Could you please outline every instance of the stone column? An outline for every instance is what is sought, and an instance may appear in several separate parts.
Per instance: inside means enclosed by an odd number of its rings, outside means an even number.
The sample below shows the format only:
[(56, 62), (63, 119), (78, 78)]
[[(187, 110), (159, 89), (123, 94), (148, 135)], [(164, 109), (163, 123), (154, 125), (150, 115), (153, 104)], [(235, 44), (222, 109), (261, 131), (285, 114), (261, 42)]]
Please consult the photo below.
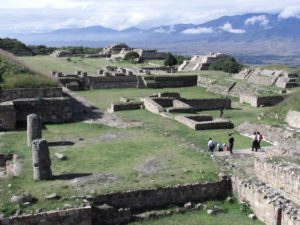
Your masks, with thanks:
[(51, 161), (49, 151), (48, 144), (46, 140), (39, 139), (32, 141), (32, 148), (33, 168), (33, 174), (34, 180), (48, 180), (52, 178)]
[(31, 147), (31, 144), (33, 140), (42, 138), (42, 123), (41, 119), (38, 115), (34, 114), (31, 114), (27, 116), (27, 143), (28, 147)]

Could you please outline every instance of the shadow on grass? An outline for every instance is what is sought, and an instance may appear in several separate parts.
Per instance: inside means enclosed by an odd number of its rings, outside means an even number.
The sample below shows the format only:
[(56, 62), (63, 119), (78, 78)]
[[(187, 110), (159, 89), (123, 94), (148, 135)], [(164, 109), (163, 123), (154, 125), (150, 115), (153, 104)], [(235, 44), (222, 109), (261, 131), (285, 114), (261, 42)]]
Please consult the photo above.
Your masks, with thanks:
[(50, 147), (63, 146), (73, 146), (75, 143), (71, 141), (59, 141), (55, 142), (48, 142), (48, 146)]
[(69, 174), (53, 175), (53, 180), (71, 180), (77, 178), (88, 176), (90, 176), (93, 174), (91, 173), (69, 173)]

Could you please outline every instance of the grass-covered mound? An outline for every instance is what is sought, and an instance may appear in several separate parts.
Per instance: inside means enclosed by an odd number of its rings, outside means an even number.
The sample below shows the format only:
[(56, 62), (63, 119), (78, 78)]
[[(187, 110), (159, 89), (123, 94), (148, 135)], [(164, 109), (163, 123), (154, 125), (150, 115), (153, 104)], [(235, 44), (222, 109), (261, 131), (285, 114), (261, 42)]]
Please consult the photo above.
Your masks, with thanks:
[(285, 100), (277, 105), (271, 108), (266, 112), (266, 116), (269, 118), (277, 119), (283, 122), (285, 119), (288, 112), (289, 111), (291, 110), (296, 111), (300, 111), (300, 89), (287, 96)]
[(0, 88), (6, 89), (9, 88), (30, 88), (49, 87), (58, 86), (57, 82), (43, 75), (32, 70), (22, 63), (11, 54), (5, 51), (0, 49)]

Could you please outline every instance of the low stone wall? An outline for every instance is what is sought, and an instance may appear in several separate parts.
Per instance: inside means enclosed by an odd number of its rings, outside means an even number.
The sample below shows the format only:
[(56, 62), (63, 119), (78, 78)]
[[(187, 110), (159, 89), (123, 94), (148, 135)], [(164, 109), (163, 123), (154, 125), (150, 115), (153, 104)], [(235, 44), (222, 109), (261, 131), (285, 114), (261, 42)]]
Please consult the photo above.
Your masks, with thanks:
[(70, 209), (55, 211), (50, 211), (48, 212), (31, 215), (13, 217), (7, 218), (0, 220), (0, 224), (3, 225), (46, 225), (44, 224), (51, 225), (75, 225), (73, 224), (80, 225), (92, 225), (92, 211), (91, 207), (86, 207), (82, 208)]
[(232, 177), (231, 181), (232, 183), (232, 189), (234, 193), (241, 202), (244, 201), (248, 202), (256, 216), (263, 222), (268, 225), (300, 225), (300, 218), (296, 216), (300, 214), (300, 212), (295, 205), (286, 199), (273, 189), (269, 187), (262, 183), (257, 183), (253, 184), (248, 181), (240, 179), (236, 177)]
[(158, 76), (150, 76), (144, 77), (145, 86), (149, 88), (158, 88), (177, 87), (181, 87), (196, 86), (197, 84), (197, 78), (196, 74), (194, 77), (193, 75), (189, 76), (181, 76), (177, 75), (169, 76), (163, 75), (165, 76), (160, 76), (156, 75)]
[(247, 103), (254, 107), (267, 106), (273, 106), (279, 103), (284, 100), (284, 96), (268, 96), (260, 97), (248, 95), (240, 95), (240, 103)]
[(62, 88), (58, 87), (53, 87), (55, 88), (29, 88), (9, 89), (4, 89), (0, 90), (0, 102), (13, 101), (11, 100), (26, 98), (43, 98), (58, 97), (62, 97)]
[(200, 202), (208, 200), (223, 200), (231, 194), (231, 188), (230, 179), (224, 178), (217, 182), (203, 183), (189, 184), (163, 188), (151, 189), (145, 189), (141, 190), (131, 191), (116, 193), (112, 193), (98, 196), (95, 201), (96, 205), (106, 204), (110, 205), (116, 208), (129, 208), (134, 211), (134, 210), (151, 209), (172, 205), (182, 205), (188, 202)]
[(0, 131), (4, 131), (11, 130), (15, 129), (16, 121), (16, 114), (13, 103), (12, 101), (8, 102), (0, 103)]
[(231, 99), (225, 99), (220, 98), (222, 99), (181, 99), (182, 101), (191, 106), (192, 106), (193, 109), (197, 111), (198, 110), (218, 110), (221, 108), (227, 109), (231, 109)]
[(123, 224), (127, 224), (132, 220), (132, 216), (131, 211), (129, 208), (122, 209), (124, 208), (118, 209), (117, 209), (107, 205), (103, 205), (101, 206), (92, 208), (92, 225), (104, 225)]
[(57, 98), (29, 99), (21, 99), (13, 101), (16, 114), (16, 122), (25, 122), (27, 118), (27, 115), (32, 114), (36, 114), (41, 117), (43, 122), (48, 123), (59, 123), (68, 122), (72, 120), (72, 111), (70, 99), (62, 97), (61, 98)]
[(286, 118), (286, 122), (287, 122), (289, 126), (293, 127), (298, 128), (300, 129), (300, 112), (290, 110), (287, 115)]
[(99, 89), (104, 88), (102, 89), (108, 88), (106, 89), (113, 88), (136, 88), (137, 86), (137, 77), (135, 76), (100, 76), (94, 77), (90, 76), (89, 78), (88, 76), (88, 86), (92, 89)]
[(111, 112), (123, 111), (130, 110), (135, 110), (142, 109), (143, 107), (143, 102), (125, 102), (127, 103), (123, 103), (111, 104), (111, 106), (109, 110)]
[(144, 103), (145, 109), (153, 113), (160, 114), (158, 113), (165, 112), (164, 108), (162, 106), (152, 99), (148, 97), (146, 98), (144, 98)]
[(255, 172), (257, 177), (261, 180), (270, 184), (275, 188), (283, 191), (286, 193), (293, 199), (300, 202), (300, 165), (293, 164), (287, 161), (282, 163), (272, 163), (265, 160), (259, 159), (255, 159)]

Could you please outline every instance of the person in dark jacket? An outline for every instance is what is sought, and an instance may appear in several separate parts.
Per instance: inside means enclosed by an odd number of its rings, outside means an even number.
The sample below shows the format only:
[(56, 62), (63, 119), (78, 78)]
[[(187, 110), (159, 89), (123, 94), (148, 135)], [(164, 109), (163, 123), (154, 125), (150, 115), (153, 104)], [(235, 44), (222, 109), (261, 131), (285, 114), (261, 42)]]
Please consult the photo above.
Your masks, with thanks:
[(231, 134), (229, 134), (229, 140), (228, 141), (230, 154), (234, 153), (233, 152), (234, 141), (235, 141)]

